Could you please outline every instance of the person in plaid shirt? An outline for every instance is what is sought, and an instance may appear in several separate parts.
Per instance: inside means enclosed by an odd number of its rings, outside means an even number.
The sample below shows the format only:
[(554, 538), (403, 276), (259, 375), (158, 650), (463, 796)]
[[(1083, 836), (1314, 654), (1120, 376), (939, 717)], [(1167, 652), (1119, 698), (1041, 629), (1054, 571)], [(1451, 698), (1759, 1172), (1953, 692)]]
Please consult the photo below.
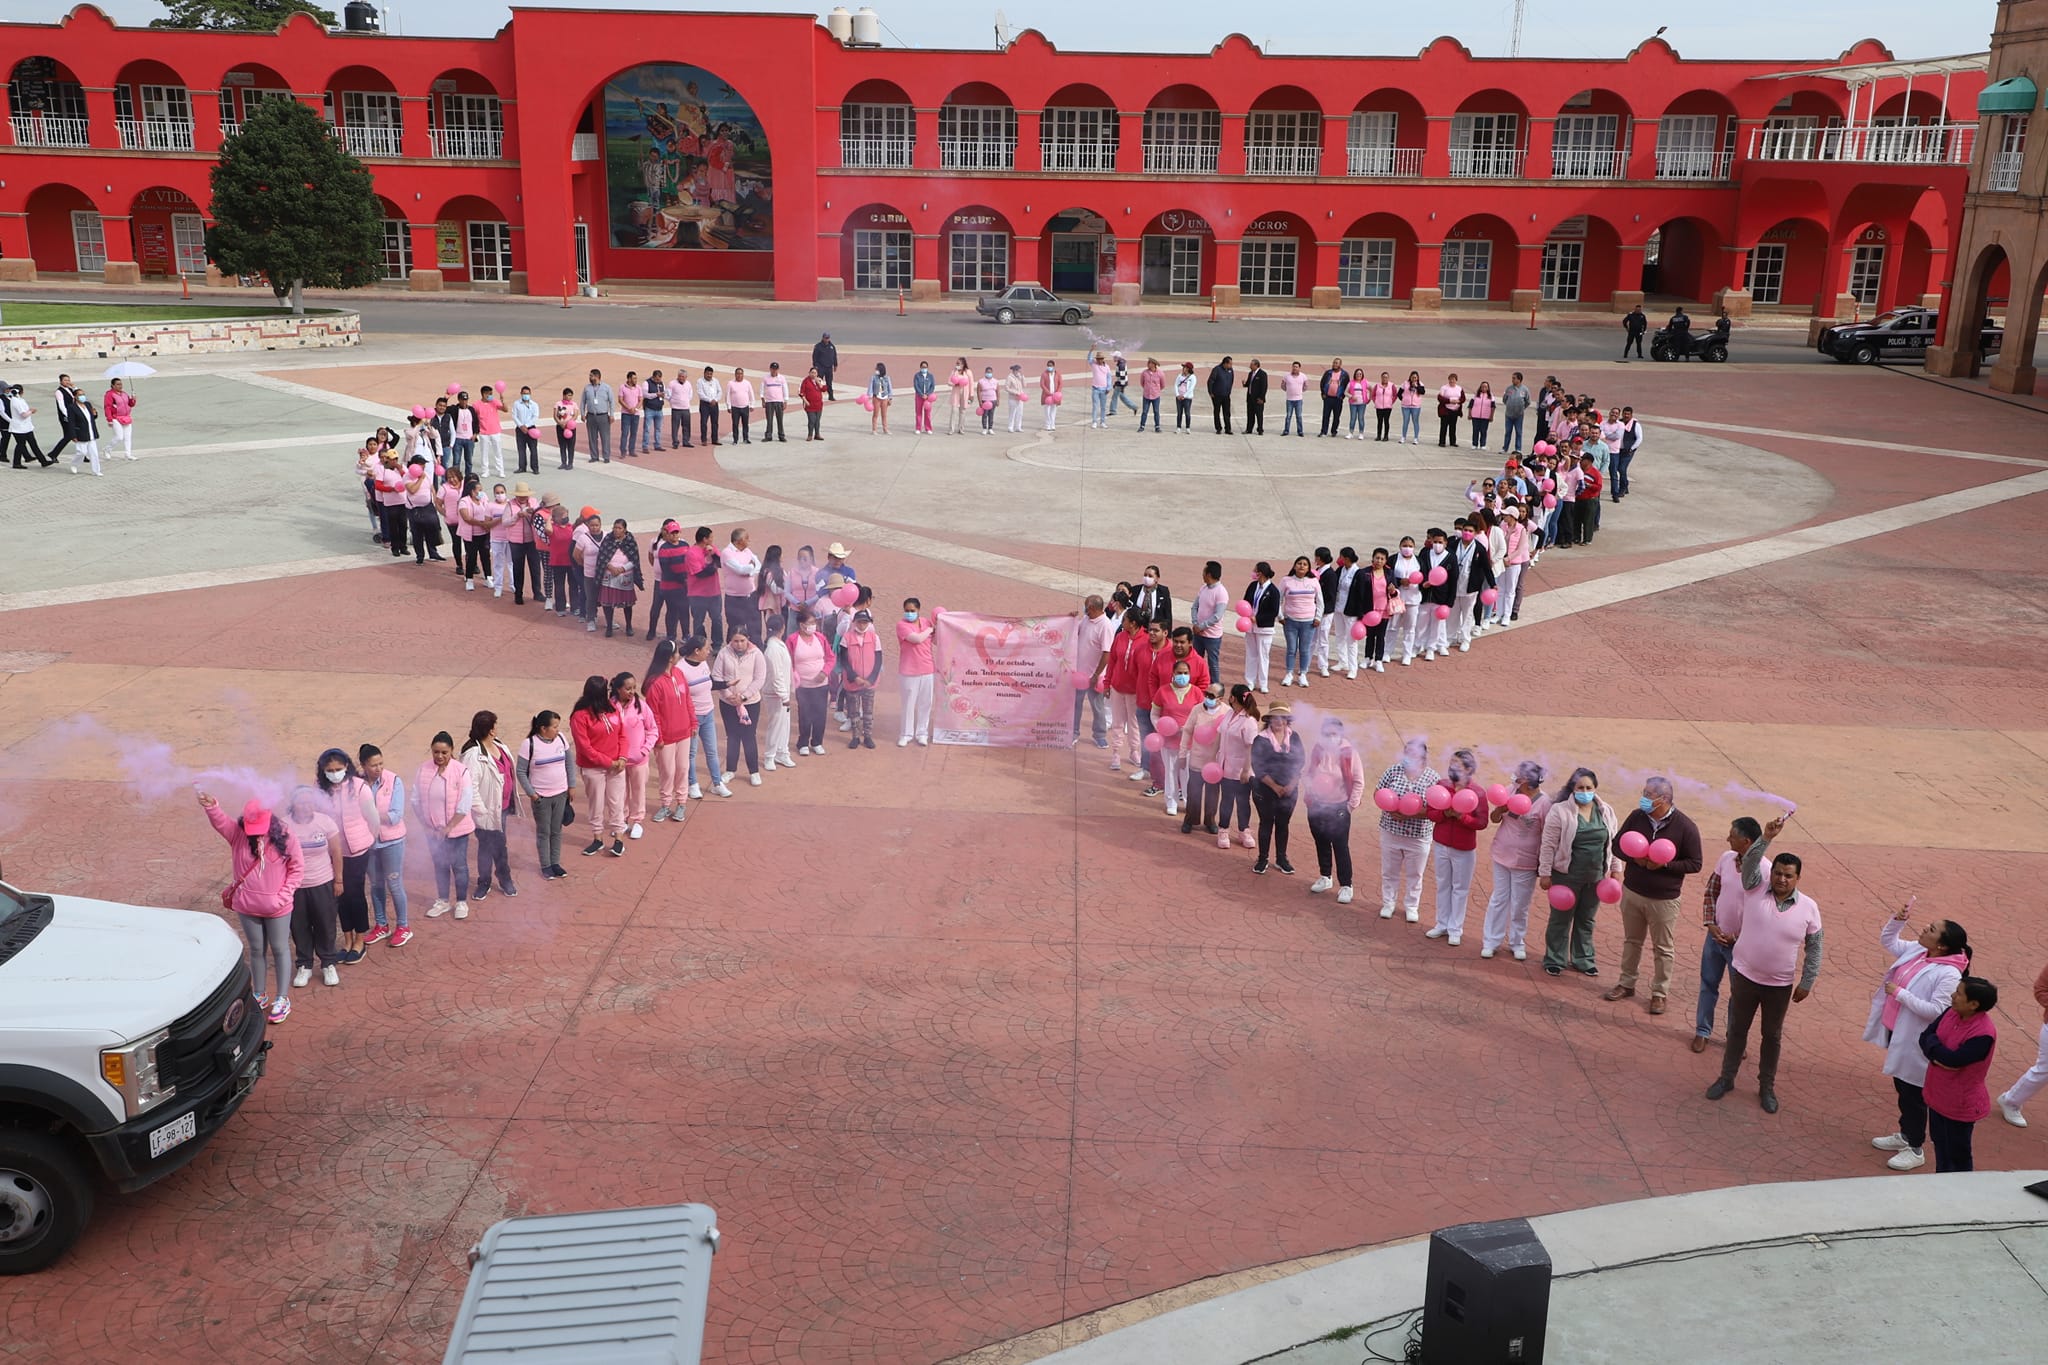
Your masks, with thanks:
[[(1401, 899), (1407, 922), (1418, 922), (1422, 880), (1431, 838), (1431, 823), (1419, 808), (1413, 817), (1397, 811), (1383, 811), (1380, 818), (1382, 881), (1381, 919), (1393, 918), (1397, 899)], [(1375, 789), (1392, 791), (1397, 797), (1411, 795), (1418, 800), (1441, 779), (1437, 771), (1427, 765), (1427, 741), (1418, 736), (1405, 743), (1401, 760), (1383, 773)]]

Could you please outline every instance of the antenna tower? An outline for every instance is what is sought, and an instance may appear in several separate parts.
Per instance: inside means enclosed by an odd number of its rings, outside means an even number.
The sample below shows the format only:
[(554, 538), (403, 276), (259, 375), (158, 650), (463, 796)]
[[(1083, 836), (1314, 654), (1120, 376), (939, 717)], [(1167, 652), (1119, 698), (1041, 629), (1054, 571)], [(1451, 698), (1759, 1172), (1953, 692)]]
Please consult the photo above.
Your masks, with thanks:
[(1510, 57), (1519, 57), (1521, 52), (1526, 0), (1514, 0), (1513, 9), (1513, 18), (1510, 43)]

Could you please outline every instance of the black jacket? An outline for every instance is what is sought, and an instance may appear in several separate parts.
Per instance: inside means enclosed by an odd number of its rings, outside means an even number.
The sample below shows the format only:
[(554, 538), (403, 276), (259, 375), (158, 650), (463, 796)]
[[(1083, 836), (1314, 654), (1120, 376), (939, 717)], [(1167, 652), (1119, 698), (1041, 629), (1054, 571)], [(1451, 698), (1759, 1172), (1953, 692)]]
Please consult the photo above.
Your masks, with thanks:
[(1338, 399), (1343, 398), (1348, 392), (1349, 377), (1346, 371), (1334, 367), (1323, 371), (1318, 381), (1318, 393), (1327, 400), (1332, 400), (1329, 390), (1333, 376), (1336, 376), (1338, 384)]
[(838, 356), (835, 345), (828, 340), (822, 340), (814, 345), (811, 354), (811, 363), (823, 376), (836, 368)]
[(91, 439), (91, 421), (84, 403), (75, 391), (60, 386), (57, 390), (59, 424), (64, 434), (74, 441), (86, 441)]
[(1207, 390), (1213, 401), (1229, 401), (1235, 382), (1235, 373), (1232, 368), (1219, 364), (1211, 370), (1207, 380)]
[[(1343, 615), (1355, 618), (1362, 617), (1373, 610), (1372, 581), (1373, 570), (1369, 562), (1358, 565), (1343, 605)], [(1387, 594), (1390, 598), (1398, 594), (1398, 585), (1394, 580), (1391, 566), (1385, 572)]]
[(1640, 310), (1634, 310), (1625, 316), (1624, 323), (1626, 335), (1633, 337), (1642, 335), (1646, 331), (1648, 319)]
[[(1484, 541), (1475, 538), (1468, 580), (1463, 586), (1466, 593), (1477, 593), (1495, 585), (1496, 579), (1488, 548)], [(1449, 559), (1446, 565), (1448, 579), (1445, 590), (1452, 592), (1454, 601), (1459, 586), (1458, 579), (1457, 548), (1448, 548)]]
[(1338, 611), (1339, 605), (1337, 597), (1339, 579), (1342, 571), (1338, 564), (1332, 563), (1324, 568), (1319, 575), (1322, 613), (1327, 615)]
[[(1448, 606), (1453, 604), (1456, 596), (1454, 579), (1456, 567), (1453, 553), (1448, 547), (1439, 555), (1433, 545), (1422, 547), (1417, 559), (1425, 579), (1421, 589), (1423, 603)], [(1442, 585), (1431, 586), (1430, 581), (1431, 571), (1438, 567), (1444, 567), (1446, 576)]]
[(1254, 623), (1259, 629), (1272, 629), (1278, 620), (1281, 604), (1281, 596), (1276, 584), (1253, 578), (1240, 599), (1252, 604)]
[[(1141, 613), (1149, 623), (1156, 622), (1162, 624), (1170, 631), (1173, 624), (1173, 605), (1169, 589), (1162, 584), (1149, 589), (1139, 584), (1134, 590), (1136, 594), (1132, 607)], [(1148, 602), (1152, 603), (1148, 610)]]
[(1269, 372), (1262, 367), (1256, 370), (1248, 371), (1244, 383), (1244, 391), (1248, 407), (1256, 405), (1263, 405), (1269, 388)]

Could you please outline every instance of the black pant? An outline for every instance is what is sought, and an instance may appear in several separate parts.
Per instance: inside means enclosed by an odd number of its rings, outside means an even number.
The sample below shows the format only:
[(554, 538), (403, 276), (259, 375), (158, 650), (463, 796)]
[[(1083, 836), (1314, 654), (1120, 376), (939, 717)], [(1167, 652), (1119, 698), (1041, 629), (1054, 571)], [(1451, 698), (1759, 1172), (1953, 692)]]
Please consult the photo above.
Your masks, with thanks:
[(510, 558), (511, 577), (515, 592), (515, 604), (523, 604), (526, 585), (530, 578), (536, 598), (542, 594), (543, 584), (542, 571), (537, 547), (532, 542), (508, 542), (507, 553)]
[(554, 613), (560, 616), (572, 613), (581, 617), (582, 575), (574, 565), (551, 565), (547, 567), (548, 594), (551, 600)]
[(1310, 806), (1308, 822), (1316, 851), (1319, 873), (1326, 878), (1332, 875), (1334, 862), (1335, 884), (1340, 887), (1352, 886), (1353, 866), (1349, 843), (1351, 812), (1347, 806), (1340, 804), (1333, 807)]
[(1929, 1121), (1929, 1112), (1925, 1103), (1923, 1088), (1894, 1076), (1894, 1085), (1897, 1096), (1899, 1115), (1899, 1134), (1916, 1150), (1925, 1145)]
[(729, 410), (732, 437), (735, 441), (751, 443), (749, 428), (751, 409), (734, 407)]
[(741, 708), (721, 703), (720, 708), (724, 720), (725, 744), (721, 758), (729, 772), (738, 773), (743, 756), (747, 772), (757, 775), (760, 769), (757, 738), (761, 704), (757, 702), (744, 706), (745, 721), (740, 720)]
[(798, 742), (800, 747), (821, 747), (825, 736), (829, 687), (822, 684), (811, 687), (796, 688)]
[(410, 510), (402, 506), (382, 506), (381, 510), (386, 546), (394, 557), (401, 557), (406, 552)]
[(514, 431), (518, 468), (516, 472), (539, 472), (538, 437), (528, 435), (526, 427), (515, 427)]
[(1244, 427), (1247, 434), (1263, 434), (1263, 412), (1265, 404), (1264, 400), (1247, 398), (1245, 410)]
[(825, 394), (828, 401), (836, 401), (836, 395), (833, 388), (833, 380), (834, 370), (830, 368), (820, 368), (819, 376), (825, 390)]
[(365, 889), (368, 864), (371, 856), (371, 851), (367, 849), (359, 855), (343, 855), (343, 889), (337, 903), (338, 926), (343, 932), (366, 933), (369, 926), (370, 913)]
[(488, 891), (494, 883), (502, 888), (513, 888), (505, 829), (489, 830), (477, 827), (474, 841), (477, 863), (475, 890), (480, 894)]
[(1973, 1149), (1974, 1123), (1955, 1120), (1930, 1109), (1927, 1113), (1928, 1134), (1933, 1146), (1937, 1173), (1965, 1172), (1974, 1170)]
[(1344, 400), (1342, 396), (1332, 397), (1326, 394), (1322, 398), (1322, 419), (1320, 435), (1342, 436)]
[(648, 625), (650, 635), (654, 632), (659, 621), (665, 617), (667, 622), (665, 634), (672, 641), (688, 631), (687, 610), (687, 593), (685, 588), (657, 585)]
[(806, 408), (805, 413), (807, 438), (821, 438), (821, 431), (822, 409), (814, 410)]
[(1232, 432), (1232, 421), (1233, 417), (1232, 402), (1229, 398), (1216, 398), (1212, 396), (1212, 415), (1217, 433), (1229, 434)]
[(1626, 333), (1622, 353), (1624, 360), (1629, 354), (1632, 346), (1637, 358), (1642, 358), (1644, 354), (1642, 346), (1643, 331), (1631, 331)]
[(91, 439), (89, 430), (83, 433), (75, 431), (68, 426), (62, 426), (59, 440), (47, 453), (44, 459), (46, 463), (55, 463), (60, 457), (64, 449), (75, 440), (84, 441)]
[(744, 626), (756, 647), (762, 644), (760, 615), (757, 599), (751, 596), (724, 595), (723, 600), (723, 610), (728, 635)]
[(1367, 626), (1367, 633), (1363, 642), (1363, 653), (1360, 657), (1364, 660), (1376, 662), (1384, 661), (1386, 654), (1386, 639), (1388, 631), (1388, 622), (1383, 616), (1378, 626)]
[(486, 577), (490, 575), (492, 568), (489, 538), (480, 534), (463, 542), (463, 575), (466, 581), (478, 572), (479, 566)]
[(1392, 408), (1379, 408), (1375, 407), (1376, 423), (1376, 440), (1385, 441), (1390, 439), (1390, 426), (1393, 413)]
[(1458, 416), (1454, 413), (1449, 414), (1439, 413), (1439, 446), (1455, 446), (1459, 443), (1458, 432)]
[(1577, 502), (1577, 528), (1580, 544), (1590, 545), (1600, 525), (1601, 517), (1600, 501), (1597, 495), (1589, 499), (1582, 499)]
[(1729, 1022), (1720, 1079), (1733, 1084), (1746, 1051), (1751, 1026), (1760, 1010), (1762, 1015), (1762, 1037), (1758, 1065), (1759, 1090), (1763, 1093), (1773, 1092), (1781, 1048), (1784, 1021), (1791, 1001), (1792, 985), (1764, 986), (1751, 981), (1732, 966), (1729, 972)]
[(1221, 801), (1218, 818), (1219, 827), (1226, 830), (1230, 828), (1234, 820), (1237, 829), (1242, 830), (1248, 826), (1250, 817), (1250, 791), (1249, 782), (1225, 778), (1221, 785)]
[(295, 891), (289, 928), (294, 950), (294, 967), (328, 966), (338, 962), (341, 954), (337, 944), (337, 898), (331, 882), (322, 882), (316, 885), (303, 885)]
[(764, 403), (764, 440), (773, 439), (786, 442), (786, 432), (784, 428), (784, 419), (786, 403)]
[(55, 463), (54, 456), (47, 456), (41, 451), (35, 434), (31, 432), (13, 433), (13, 452), (12, 463), (14, 468), (22, 468), (24, 456), (46, 466)]
[(1199, 767), (1187, 773), (1185, 799), (1183, 805), (1183, 832), (1189, 832), (1198, 824), (1211, 831), (1218, 829), (1218, 818), (1221, 800), (1221, 784), (1210, 784), (1202, 778)]
[(1286, 862), (1289, 826), (1295, 806), (1295, 798), (1277, 796), (1264, 781), (1254, 777), (1252, 781), (1252, 802), (1258, 816), (1257, 845), (1258, 863), (1266, 863), (1270, 843), (1274, 858)]
[(690, 633), (704, 635), (715, 650), (723, 643), (724, 632), (720, 609), (720, 598), (713, 596), (693, 596), (687, 598), (689, 626)]
[(699, 402), (699, 427), (698, 438), (700, 443), (715, 445), (719, 443), (719, 406), (716, 402)]

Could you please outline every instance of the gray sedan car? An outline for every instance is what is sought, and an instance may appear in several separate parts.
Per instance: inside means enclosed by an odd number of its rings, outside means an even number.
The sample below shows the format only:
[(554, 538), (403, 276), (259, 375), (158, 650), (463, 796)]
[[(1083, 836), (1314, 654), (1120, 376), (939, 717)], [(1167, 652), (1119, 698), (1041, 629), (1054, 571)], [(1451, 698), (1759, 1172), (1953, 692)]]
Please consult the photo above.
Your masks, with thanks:
[(979, 297), (975, 311), (1005, 324), (1017, 321), (1056, 321), (1073, 326), (1093, 316), (1090, 305), (1064, 300), (1038, 285), (1017, 284), (997, 294)]

